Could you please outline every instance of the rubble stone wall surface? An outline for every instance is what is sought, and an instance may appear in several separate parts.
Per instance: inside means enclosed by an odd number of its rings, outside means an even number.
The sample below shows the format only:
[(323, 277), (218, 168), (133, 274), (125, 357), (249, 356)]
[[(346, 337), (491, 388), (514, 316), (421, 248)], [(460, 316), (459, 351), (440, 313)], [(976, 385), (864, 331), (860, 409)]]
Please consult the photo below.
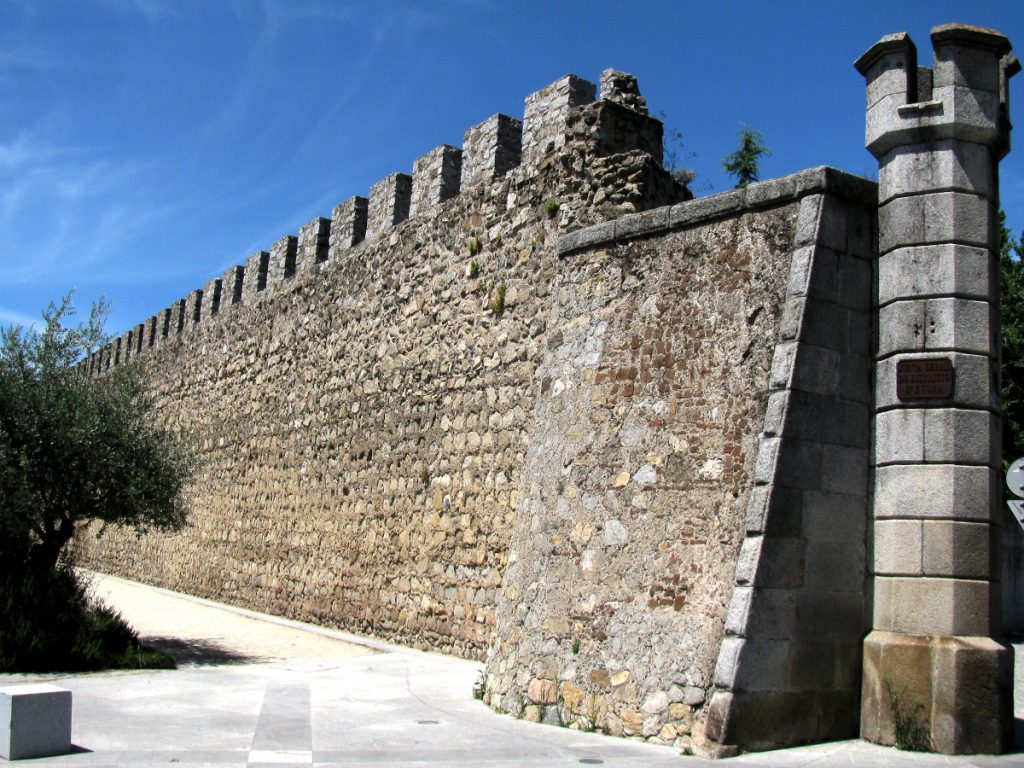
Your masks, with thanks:
[(764, 411), (797, 210), (791, 204), (669, 234), (567, 255), (556, 280), (547, 353), (537, 374), (542, 395), (537, 405), (494, 651), (488, 667), (491, 705), (536, 718), (674, 741), (677, 730), (688, 734), (694, 706), (703, 703), (718, 653), (743, 530), (744, 511)]

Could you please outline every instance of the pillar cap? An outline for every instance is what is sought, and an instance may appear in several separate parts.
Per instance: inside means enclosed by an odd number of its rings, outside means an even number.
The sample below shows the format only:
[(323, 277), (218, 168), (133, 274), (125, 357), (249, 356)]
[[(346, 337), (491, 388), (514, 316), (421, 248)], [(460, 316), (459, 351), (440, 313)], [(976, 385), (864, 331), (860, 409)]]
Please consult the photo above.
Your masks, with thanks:
[(913, 52), (916, 60), (916, 47), (908, 33), (900, 32), (884, 36), (855, 61), (854, 65), (861, 75), (866, 75), (873, 64), (880, 58), (888, 54), (904, 52)]
[(908, 34), (903, 32), (883, 37), (854, 63), (865, 79), (867, 87), (866, 146), (879, 160), (896, 147), (953, 139), (989, 146), (996, 158), (1000, 158), (1009, 150), (1008, 90), (1007, 81), (1020, 67), (1010, 54), (1011, 44), (1005, 36), (995, 30), (961, 24), (945, 24), (934, 27), (931, 34), (935, 62), (933, 67), (918, 67), (916, 49)]
[(1008, 39), (997, 30), (974, 26), (954, 23), (935, 26), (931, 31), (931, 39), (934, 46), (951, 43), (971, 47), (991, 50), (1000, 56), (1009, 53), (1012, 47)]

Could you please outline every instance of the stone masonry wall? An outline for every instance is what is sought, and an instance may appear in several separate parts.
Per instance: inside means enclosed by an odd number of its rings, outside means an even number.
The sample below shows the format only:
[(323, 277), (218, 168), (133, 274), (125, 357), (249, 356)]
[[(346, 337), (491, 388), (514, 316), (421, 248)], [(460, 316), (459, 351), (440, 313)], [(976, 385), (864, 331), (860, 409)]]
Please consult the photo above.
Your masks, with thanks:
[[(893, 679), (919, 698), (933, 748), (950, 753), (1003, 750), (1011, 738), (1010, 655), (989, 612), (998, 596), (993, 481), (998, 461), (997, 335), (983, 261), (994, 243), (998, 159), (1008, 150), (1008, 79), (1020, 69), (1005, 37), (992, 30), (945, 24), (932, 30), (936, 66), (921, 69), (907, 34), (883, 37), (856, 65), (868, 80), (868, 148), (879, 158), (881, 186), (823, 167), (696, 201), (661, 165), (662, 132), (630, 74), (608, 69), (596, 86), (571, 74), (527, 98), (522, 119), (496, 115), (467, 130), (462, 148), (444, 145), (341, 204), (141, 322), (81, 363), (91, 376), (125, 364), (142, 364), (152, 377), (164, 422), (189, 434), (204, 462), (191, 491), (192, 525), (178, 534), (138, 536), (120, 529), (76, 540), (84, 565), (240, 605), (487, 661), (482, 695), (490, 706), (527, 719), (669, 743), (710, 757), (857, 735), (891, 744), (896, 727)], [(900, 392), (896, 363), (926, 354), (952, 357), (952, 392)]]
[[(539, 390), (493, 650), (487, 665), (486, 698), (492, 706), (535, 720), (637, 736), (709, 753), (708, 739), (757, 748), (764, 721), (783, 744), (807, 739), (806, 721), (856, 732), (856, 683), (865, 618), (864, 599), (871, 279), (873, 185), (824, 168), (738, 191), (619, 219), (562, 237), (545, 355), (537, 375)], [(725, 693), (717, 714), (735, 702), (746, 730), (705, 734), (708, 701)], [(750, 651), (738, 676), (734, 674), (736, 642)], [(806, 703), (810, 713), (798, 719), (781, 704)]]
[(529, 718), (673, 741), (691, 729), (693, 706), (703, 703), (720, 644), (722, 617), (731, 592), (747, 494), (783, 296), (797, 209), (791, 205), (700, 226), (660, 238), (636, 241), (565, 256), (553, 296), (556, 331), (547, 335), (547, 353), (538, 372), (540, 392), (499, 620), (495, 652), (488, 665), (489, 703)]
[[(481, 658), (493, 633), (536, 393), (534, 373), (547, 330), (557, 234), (626, 211), (674, 202), (689, 196), (640, 146), (660, 152), (660, 123), (618, 104), (602, 101), (578, 106), (583, 80), (568, 78), (541, 92), (548, 111), (527, 133), (534, 160), (509, 168), (509, 158), (520, 154), (516, 121), (499, 115), (467, 132), (468, 173), (459, 173), (460, 150), (444, 146), (417, 160), (413, 177), (392, 174), (365, 198), (354, 198), (247, 261), (161, 314), (166, 330), (137, 348), (135, 356), (150, 371), (167, 424), (182, 428), (197, 441), (204, 465), (192, 491), (192, 524), (179, 534), (142, 536), (118, 530), (79, 538), (80, 561), (94, 568), (275, 614), (392, 638), (422, 648)], [(125, 361), (120, 346), (100, 350), (87, 364), (94, 373)], [(615, 153), (635, 179), (625, 187), (605, 163)], [(567, 83), (573, 105), (559, 103)], [(614, 127), (600, 117), (613, 109)]]

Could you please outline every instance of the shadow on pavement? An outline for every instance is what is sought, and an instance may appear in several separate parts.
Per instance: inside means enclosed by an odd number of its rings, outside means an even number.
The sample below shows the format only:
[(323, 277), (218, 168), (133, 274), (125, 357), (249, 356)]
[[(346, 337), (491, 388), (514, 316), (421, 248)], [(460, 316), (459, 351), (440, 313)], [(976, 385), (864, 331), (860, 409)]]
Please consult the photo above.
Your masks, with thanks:
[(266, 657), (242, 654), (214, 640), (197, 638), (193, 639), (183, 639), (178, 637), (144, 636), (139, 638), (143, 644), (170, 655), (180, 665), (197, 666), (257, 663), (267, 661)]

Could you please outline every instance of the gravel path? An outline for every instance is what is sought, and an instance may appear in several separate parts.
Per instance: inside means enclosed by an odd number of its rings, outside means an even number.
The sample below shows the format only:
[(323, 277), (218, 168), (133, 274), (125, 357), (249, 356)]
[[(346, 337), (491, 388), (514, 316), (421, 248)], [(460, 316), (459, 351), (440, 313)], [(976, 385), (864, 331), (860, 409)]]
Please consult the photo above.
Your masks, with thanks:
[(240, 662), (261, 662), (334, 659), (362, 656), (379, 652), (363, 640), (348, 642), (338, 637), (341, 633), (327, 633), (322, 629), (282, 619), (274, 619), (225, 606), (97, 573), (85, 572), (92, 595), (118, 610), (138, 633), (143, 642), (173, 655), (180, 665)]

